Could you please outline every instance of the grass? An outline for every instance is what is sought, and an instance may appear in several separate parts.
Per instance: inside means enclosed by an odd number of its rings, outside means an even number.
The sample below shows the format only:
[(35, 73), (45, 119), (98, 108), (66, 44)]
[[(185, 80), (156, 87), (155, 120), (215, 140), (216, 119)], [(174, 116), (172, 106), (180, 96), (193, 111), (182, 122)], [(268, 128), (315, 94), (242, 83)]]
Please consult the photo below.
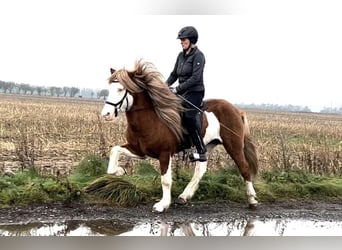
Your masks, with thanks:
[[(96, 203), (101, 202), (108, 203), (116, 206), (129, 207), (144, 203), (154, 202), (161, 198), (162, 193), (159, 172), (147, 162), (141, 162), (135, 166), (136, 170), (132, 176), (115, 177), (104, 174), (104, 168), (105, 160), (92, 156), (85, 158), (70, 176), (58, 178), (54, 176), (42, 175), (34, 168), (27, 169), (12, 176), (5, 176), (0, 179), (0, 207), (17, 206), (22, 206), (39, 203), (74, 202)], [(311, 199), (318, 200), (325, 200), (342, 199), (342, 178), (311, 174), (301, 170), (272, 170), (261, 172), (254, 184), (260, 202), (294, 201)], [(194, 197), (191, 202), (204, 202), (209, 203), (221, 200), (234, 201), (243, 203), (247, 201), (244, 182), (238, 171), (234, 168), (209, 171), (205, 174)], [(192, 172), (183, 168), (173, 177), (172, 196), (174, 200), (183, 190), (192, 177)]]
[(43, 176), (39, 175), (36, 169), (32, 168), (19, 173), (18, 173), (13, 176), (5, 176), (0, 179), (0, 206), (3, 207), (14, 205), (26, 205), (46, 203), (65, 202), (77, 201), (81, 196), (81, 190), (73, 183), (66, 178), (59, 179), (53, 176)]

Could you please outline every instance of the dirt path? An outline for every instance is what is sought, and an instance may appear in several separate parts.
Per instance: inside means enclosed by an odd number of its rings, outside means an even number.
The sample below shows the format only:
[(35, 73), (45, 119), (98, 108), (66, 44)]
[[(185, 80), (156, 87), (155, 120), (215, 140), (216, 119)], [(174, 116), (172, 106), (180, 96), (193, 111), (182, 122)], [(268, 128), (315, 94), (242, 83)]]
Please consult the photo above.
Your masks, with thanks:
[(250, 210), (243, 204), (230, 202), (226, 203), (206, 204), (191, 204), (184, 206), (180, 206), (172, 205), (166, 213), (161, 214), (151, 213), (152, 204), (141, 205), (134, 208), (122, 208), (103, 205), (66, 204), (44, 205), (40, 205), (21, 208), (16, 207), (0, 209), (0, 224), (4, 225), (9, 224), (41, 222), (61, 222), (69, 220), (81, 220), (85, 221), (92, 220), (113, 220), (127, 224), (155, 220), (159, 220), (173, 222), (216, 222), (228, 221), (232, 219), (252, 218), (265, 219), (282, 218), (320, 220), (327, 220), (342, 221), (342, 200), (331, 202), (320, 201), (306, 202), (266, 203), (260, 204), (257, 210)]

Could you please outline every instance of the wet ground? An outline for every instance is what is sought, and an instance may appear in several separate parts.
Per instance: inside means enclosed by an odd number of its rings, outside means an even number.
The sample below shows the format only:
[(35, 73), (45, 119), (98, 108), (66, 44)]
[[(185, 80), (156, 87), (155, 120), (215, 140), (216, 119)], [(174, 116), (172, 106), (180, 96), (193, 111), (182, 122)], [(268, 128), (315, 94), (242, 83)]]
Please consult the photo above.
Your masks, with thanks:
[(0, 232), (2, 229), (2, 235), (9, 235), (4, 232), (14, 232), (13, 234), (25, 235), (23, 229), (28, 228), (25, 232), (35, 228), (33, 235), (40, 235), (38, 229), (45, 230), (41, 235), (51, 232), (47, 235), (74, 235), (99, 235), (231, 235), (310, 235), (308, 229), (322, 229), (311, 232), (315, 235), (342, 235), (342, 201), (326, 202), (322, 201), (304, 202), (295, 201), (283, 203), (263, 203), (255, 210), (249, 210), (245, 204), (231, 202), (211, 204), (191, 204), (180, 206), (172, 205), (163, 215), (151, 212), (152, 204), (141, 205), (134, 208), (122, 208), (96, 204), (92, 205), (74, 204), (37, 205), (24, 208), (8, 208), (0, 209)]

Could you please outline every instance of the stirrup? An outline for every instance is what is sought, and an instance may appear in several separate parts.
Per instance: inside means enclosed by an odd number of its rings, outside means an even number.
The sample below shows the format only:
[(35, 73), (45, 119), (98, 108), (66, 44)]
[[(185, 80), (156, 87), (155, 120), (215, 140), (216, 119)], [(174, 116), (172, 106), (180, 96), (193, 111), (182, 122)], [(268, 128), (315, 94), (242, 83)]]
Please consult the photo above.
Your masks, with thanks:
[(189, 158), (191, 162), (193, 162), (198, 161), (203, 162), (207, 161), (206, 153), (201, 154), (195, 153), (191, 153), (190, 155), (189, 153)]

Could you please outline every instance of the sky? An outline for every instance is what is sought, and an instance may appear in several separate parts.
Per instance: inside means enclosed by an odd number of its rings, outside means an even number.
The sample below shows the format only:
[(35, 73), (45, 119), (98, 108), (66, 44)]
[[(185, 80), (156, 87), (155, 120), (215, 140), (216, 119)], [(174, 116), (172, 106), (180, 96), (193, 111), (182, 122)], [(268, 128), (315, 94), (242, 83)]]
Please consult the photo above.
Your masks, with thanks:
[(318, 111), (325, 107), (338, 107), (342, 106), (342, 8), (342, 0), (213, 0), (209, 1), (193, 0), (184, 1), (136, 0), (115, 1), (111, 0), (73, 0), (46, 1), (42, 0), (0, 0), (0, 80), (43, 86), (70, 86), (99, 89), (106, 88), (109, 75), (109, 68), (132, 68), (136, 60), (142, 59), (153, 63), (166, 79), (173, 68), (177, 55), (181, 51), (180, 41), (176, 39), (178, 31), (185, 26), (191, 25), (196, 27), (199, 33), (198, 47), (204, 54), (206, 58), (204, 77), (206, 89), (206, 98), (224, 98), (233, 103), (269, 103), (283, 105), (289, 104), (307, 106), (313, 111)]

